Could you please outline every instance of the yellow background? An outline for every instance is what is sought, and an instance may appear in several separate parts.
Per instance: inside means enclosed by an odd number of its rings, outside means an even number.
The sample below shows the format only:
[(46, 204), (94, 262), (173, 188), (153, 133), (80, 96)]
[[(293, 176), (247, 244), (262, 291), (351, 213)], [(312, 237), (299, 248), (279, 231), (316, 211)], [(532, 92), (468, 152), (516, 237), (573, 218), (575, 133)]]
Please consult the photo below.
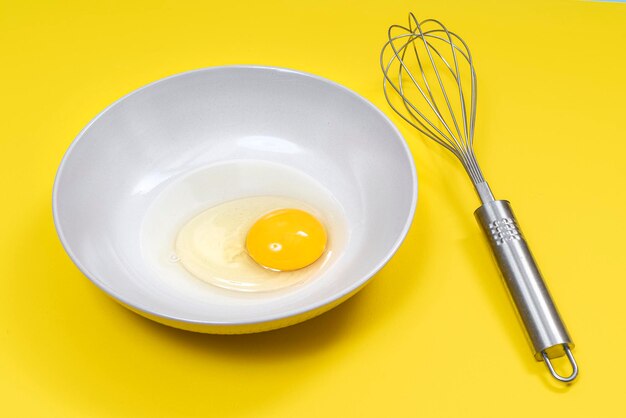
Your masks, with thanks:
[[(626, 281), (625, 268), (626, 54), (626, 4), (565, 1), (276, 1), (73, 1), (43, 2), (2, 0), (0, 8), (0, 185), (0, 219), (0, 415), (7, 417), (492, 417), (510, 416), (626, 417)], [(414, 226), (399, 253), (363, 291), (333, 311), (298, 326), (257, 335), (216, 336), (187, 333), (150, 322), (116, 304), (81, 275), (64, 252), (56, 236), (51, 217), (51, 189), (56, 168), (72, 139), (91, 118), (119, 97), (147, 83), (175, 73), (208, 66), (240, 63), (283, 66), (315, 73), (344, 84), (374, 102), (396, 121), (414, 153), (419, 175), (420, 194)], [(479, 80), (477, 154), (497, 196), (511, 200), (577, 346), (575, 353), (581, 367), (580, 379), (568, 388), (550, 380), (543, 364), (534, 361), (472, 214), (479, 202), (459, 164), (392, 114), (382, 96), (378, 55), (390, 23), (404, 23), (410, 10), (422, 18), (437, 17), (463, 36), (472, 49)]]

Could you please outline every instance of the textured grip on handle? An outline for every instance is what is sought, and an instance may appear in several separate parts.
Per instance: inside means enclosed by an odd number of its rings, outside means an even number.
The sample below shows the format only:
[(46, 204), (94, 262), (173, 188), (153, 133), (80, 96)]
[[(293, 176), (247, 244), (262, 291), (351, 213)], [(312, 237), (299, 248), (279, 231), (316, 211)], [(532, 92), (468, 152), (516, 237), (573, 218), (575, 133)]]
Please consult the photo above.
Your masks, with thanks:
[(559, 357), (568, 353), (563, 347), (570, 348), (574, 345), (550, 295), (539, 270), (519, 227), (508, 201), (497, 200), (486, 203), (475, 211), (475, 215), (490, 244), (512, 300), (522, 321), (533, 350), (534, 357), (539, 361), (544, 360), (544, 353), (549, 358)]

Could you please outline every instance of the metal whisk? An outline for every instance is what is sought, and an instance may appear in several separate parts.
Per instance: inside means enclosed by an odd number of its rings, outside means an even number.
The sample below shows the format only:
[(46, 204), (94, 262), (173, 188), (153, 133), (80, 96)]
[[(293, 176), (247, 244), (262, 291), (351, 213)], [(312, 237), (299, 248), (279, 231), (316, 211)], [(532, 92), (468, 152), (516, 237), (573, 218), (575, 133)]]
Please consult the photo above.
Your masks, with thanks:
[[(537, 361), (544, 361), (553, 377), (563, 382), (571, 382), (578, 375), (578, 368), (571, 351), (574, 345), (559, 315), (520, 229), (508, 201), (495, 199), (484, 177), (476, 159), (473, 147), (477, 94), (476, 74), (468, 45), (457, 35), (450, 31), (439, 21), (430, 19), (420, 22), (410, 13), (408, 27), (393, 24), (388, 31), (388, 41), (381, 50), (380, 63), (384, 76), (383, 86), (386, 98), (392, 108), (405, 120), (425, 135), (449, 150), (460, 160), (474, 185), (482, 204), (474, 213), (492, 249), (509, 292), (523, 323)], [(567, 355), (572, 368), (570, 376), (562, 376), (555, 371), (550, 359)]]

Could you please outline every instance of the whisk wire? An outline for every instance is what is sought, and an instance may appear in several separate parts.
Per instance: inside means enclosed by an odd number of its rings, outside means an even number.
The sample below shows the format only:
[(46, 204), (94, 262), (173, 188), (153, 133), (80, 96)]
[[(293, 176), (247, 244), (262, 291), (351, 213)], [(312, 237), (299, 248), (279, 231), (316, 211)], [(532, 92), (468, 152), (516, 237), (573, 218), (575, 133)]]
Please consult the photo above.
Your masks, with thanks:
[[(400, 66), (397, 87), (385, 72), (386, 79), (384, 81), (385, 95), (390, 105), (398, 114), (418, 129), (437, 142), (447, 148), (456, 155), (458, 151), (455, 147), (460, 145), (453, 139), (454, 137), (448, 125), (441, 115), (436, 105), (428, 99), (422, 88), (408, 69), (403, 59), (407, 46), (413, 41), (409, 41), (404, 44), (400, 50), (396, 49), (394, 43), (389, 44), (394, 51), (394, 56), (387, 69), (391, 66), (402, 50), (403, 54), (399, 59)], [(403, 71), (408, 76), (443, 126), (448, 132), (449, 136), (444, 133), (407, 98), (402, 80)], [(401, 97), (408, 112), (413, 118), (423, 129), (417, 126), (410, 120), (403, 115), (394, 105), (386, 90), (387, 82)], [(425, 121), (436, 133), (427, 127), (422, 121)], [(403, 36), (391, 38), (392, 39), (397, 39), (401, 37), (412, 36), (410, 35), (401, 35)], [(429, 94), (433, 93), (428, 87)]]
[[(426, 41), (426, 36), (421, 36), (425, 48), (436, 76), (451, 117), (460, 141), (463, 139), (446, 90), (443, 83), (438, 67), (435, 62), (431, 52), (432, 44)], [(455, 70), (451, 69), (452, 75), (456, 80), (458, 85), (460, 86), (458, 63), (456, 56), (456, 52), (449, 33), (445, 26), (441, 25), (448, 39), (448, 43), (450, 44)], [(416, 29), (422, 34), (421, 26), (414, 17), (409, 20), (415, 20), (416, 24)], [(439, 23), (434, 20), (426, 20), (425, 23), (430, 21)], [(462, 93), (461, 89), (461, 101), (463, 104)], [(452, 137), (456, 139), (452, 133), (451, 132)], [(420, 69), (423, 73), (423, 68)], [(441, 54), (437, 54), (441, 57)]]
[[(404, 58), (409, 44), (412, 44), (411, 39), (398, 50), (393, 43), (389, 44), (394, 51), (395, 58), (402, 52), (399, 62), (400, 66), (398, 76), (398, 87), (387, 77), (392, 86), (400, 95), (408, 112), (420, 122), (420, 125), (424, 126), (421, 120), (414, 115), (413, 112), (417, 113), (424, 120), (441, 136), (449, 141), (451, 140), (413, 104), (409, 101), (404, 93), (404, 86), (402, 82), (402, 75), (405, 74), (407, 75), (424, 98), (426, 102), (436, 115), (440, 114), (434, 101), (429, 100), (419, 83), (415, 79), (412, 73), (405, 64)], [(432, 97), (432, 91), (425, 79), (426, 89)], [(412, 35), (400, 35), (402, 36), (390, 38), (394, 40)], [(418, 61), (418, 65), (423, 68), (417, 52), (416, 57)], [(440, 122), (447, 128), (445, 121), (439, 116)], [(388, 64), (393, 65), (393, 61)], [(390, 30), (395, 27), (400, 26), (393, 26)], [(422, 75), (426, 74), (422, 71)], [(453, 134), (448, 130), (450, 134)], [(434, 135), (436, 135), (429, 130)], [(400, 28), (407, 29), (402, 27)]]
[[(446, 148), (458, 158), (475, 185), (485, 182), (474, 153), (473, 144), (476, 110), (476, 75), (468, 46), (459, 36), (449, 30), (439, 21), (430, 19), (419, 22), (414, 15), (410, 13), (408, 27), (397, 25), (391, 26), (388, 31), (388, 40), (381, 53), (380, 64), (384, 74), (383, 84), (385, 96), (393, 110), (409, 123), (425, 135)], [(446, 87), (446, 82), (437, 61), (440, 61), (458, 96), (458, 107)], [(469, 98), (464, 88), (461, 60), (469, 70)], [(390, 86), (401, 99), (404, 110), (397, 107), (388, 91)], [(409, 55), (414, 58), (420, 73), (418, 77), (411, 71), (407, 62)], [(425, 103), (434, 118), (428, 117), (414, 102), (416, 98)], [(448, 58), (436, 43), (440, 43), (449, 49)], [(428, 72), (434, 73), (434, 83), (429, 81)], [(386, 62), (385, 55), (390, 48), (392, 56)], [(417, 97), (412, 97), (411, 89), (419, 93)], [(422, 58), (420, 48), (424, 51), (427, 59)], [(397, 81), (391, 76), (397, 70)], [(426, 27), (434, 24), (434, 28)], [(434, 87), (438, 87), (436, 95)]]

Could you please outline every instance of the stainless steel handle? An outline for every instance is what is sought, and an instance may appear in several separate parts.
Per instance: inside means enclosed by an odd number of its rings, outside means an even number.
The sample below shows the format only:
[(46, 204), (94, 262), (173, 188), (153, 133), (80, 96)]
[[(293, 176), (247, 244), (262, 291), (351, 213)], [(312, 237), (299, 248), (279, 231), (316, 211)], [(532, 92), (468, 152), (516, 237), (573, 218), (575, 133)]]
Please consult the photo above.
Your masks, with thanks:
[[(574, 380), (578, 373), (578, 368), (571, 351), (574, 345), (551, 297), (519, 226), (508, 201), (500, 200), (486, 201), (474, 214), (489, 242), (494, 254), (510, 295), (523, 324), (537, 362), (543, 360), (554, 377), (561, 381), (566, 382)], [(564, 377), (558, 374), (554, 369), (549, 359), (567, 355), (572, 367), (572, 375)]]

